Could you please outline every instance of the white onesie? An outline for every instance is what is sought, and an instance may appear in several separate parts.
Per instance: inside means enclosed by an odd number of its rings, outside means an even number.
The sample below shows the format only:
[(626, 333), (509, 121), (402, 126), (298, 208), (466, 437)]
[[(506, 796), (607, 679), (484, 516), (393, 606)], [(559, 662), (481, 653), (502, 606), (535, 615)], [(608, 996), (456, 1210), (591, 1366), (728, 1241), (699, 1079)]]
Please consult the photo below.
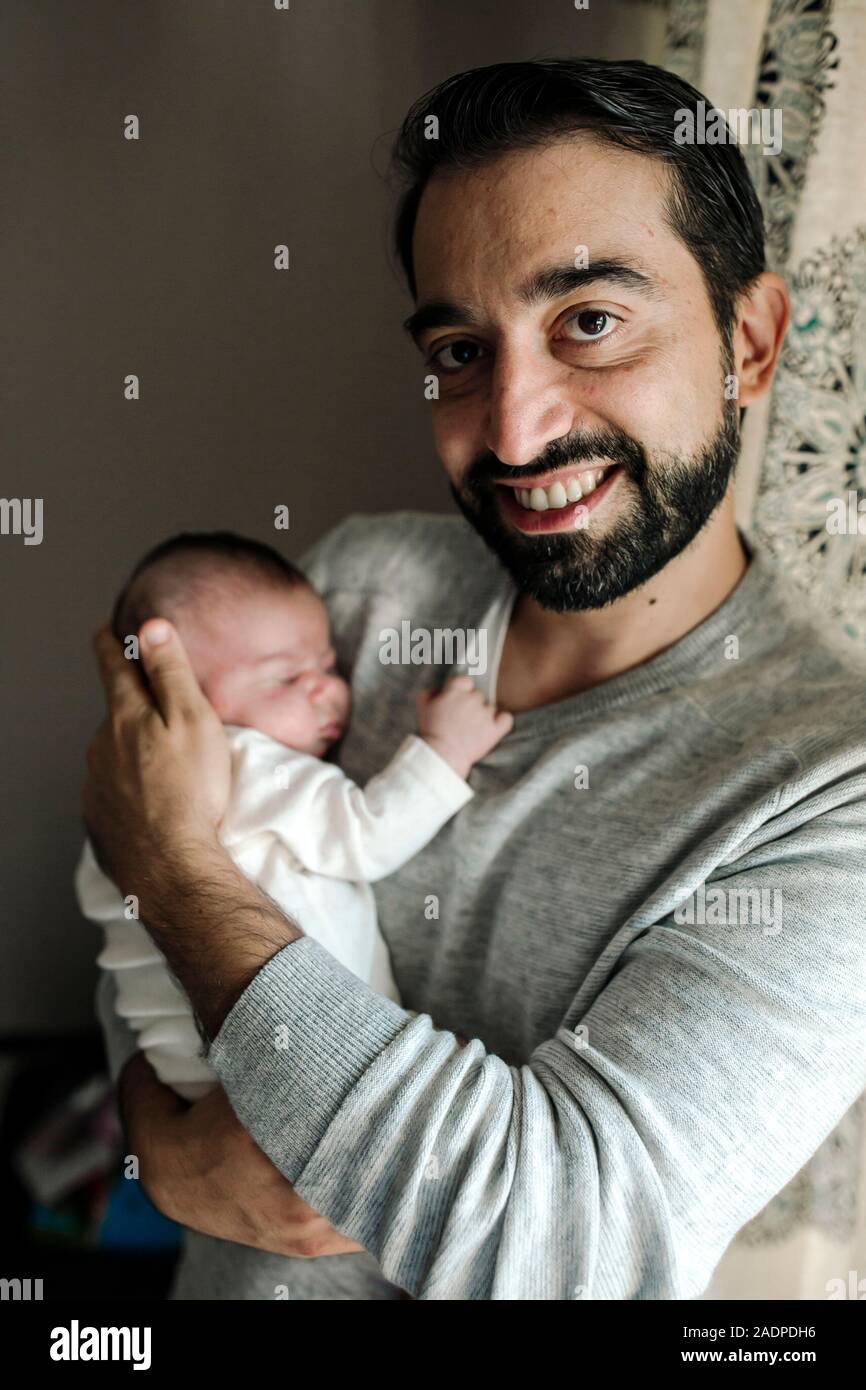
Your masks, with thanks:
[[(374, 895), (368, 884), (395, 871), (422, 849), (474, 794), (466, 781), (420, 737), (408, 735), (386, 768), (360, 789), (337, 766), (283, 746), (256, 730), (226, 725), (232, 760), (231, 791), (219, 838), (241, 870), (278, 904), (281, 910), (374, 989), (398, 1001), (385, 943), (378, 927)], [(202, 1056), (202, 1044), (188, 1000), (172, 976), (167, 961), (133, 913), (135, 908), (101, 871), (87, 842), (74, 878), (82, 914), (104, 927), (106, 942), (97, 962), (116, 977), (118, 1014), (128, 1021), (159, 1078), (188, 1100), (199, 1099), (216, 1084), (215, 1075)]]

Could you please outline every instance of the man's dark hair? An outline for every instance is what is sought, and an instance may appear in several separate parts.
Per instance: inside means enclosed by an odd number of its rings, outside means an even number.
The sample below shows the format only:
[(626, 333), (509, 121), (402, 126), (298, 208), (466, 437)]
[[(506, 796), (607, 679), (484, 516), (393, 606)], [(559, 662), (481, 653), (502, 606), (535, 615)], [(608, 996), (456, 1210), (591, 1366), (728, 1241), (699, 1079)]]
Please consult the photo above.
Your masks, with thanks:
[(180, 606), (203, 594), (211, 593), (231, 582), (264, 583), (274, 587), (308, 586), (308, 581), (300, 569), (268, 545), (227, 531), (206, 533), (180, 533), (155, 546), (138, 562), (118, 597), (112, 615), (112, 630), (119, 640), (137, 632), (143, 623), (153, 616), (171, 617)]
[[(678, 76), (645, 62), (590, 59), (548, 59), (489, 65), (454, 75), (418, 99), (407, 114), (393, 150), (393, 167), (408, 185), (400, 200), (394, 230), (395, 249), (413, 297), (417, 297), (411, 244), (420, 200), (428, 180), (438, 170), (474, 168), (509, 151), (529, 149), (576, 131), (587, 130), (606, 143), (660, 159), (670, 168), (667, 224), (688, 248), (703, 272), (716, 322), (724, 341), (729, 341), (739, 296), (765, 268), (763, 215), (745, 161), (733, 138), (725, 144), (675, 143), (676, 112), (694, 109), (702, 94)], [(431, 115), (438, 119), (438, 138), (425, 137), (425, 123)]]

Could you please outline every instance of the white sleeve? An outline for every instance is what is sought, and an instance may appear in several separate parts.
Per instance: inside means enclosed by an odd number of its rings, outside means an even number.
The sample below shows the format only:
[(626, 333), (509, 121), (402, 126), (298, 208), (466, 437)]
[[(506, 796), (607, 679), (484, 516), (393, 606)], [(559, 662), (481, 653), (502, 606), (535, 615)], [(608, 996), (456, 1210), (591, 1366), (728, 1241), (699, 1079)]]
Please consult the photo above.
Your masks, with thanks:
[(226, 846), (266, 832), (280, 839), (307, 870), (337, 879), (372, 882), (389, 875), (413, 857), (474, 794), (470, 786), (420, 737), (408, 734), (387, 767), (360, 788), (335, 765), (288, 749), (253, 730), (235, 730), (232, 739), (234, 761), (231, 799), (221, 826), (221, 838)]
[(75, 886), (81, 913), (104, 929), (105, 944), (96, 961), (115, 981), (115, 1011), (136, 1034), (139, 1048), (143, 1051), (160, 1079), (188, 1101), (199, 1099), (216, 1085), (215, 1075), (201, 1055), (202, 1045), (189, 1001), (172, 976), (167, 962), (139, 921), (127, 917), (125, 899), (98, 866), (91, 845), (87, 841), (76, 871)]

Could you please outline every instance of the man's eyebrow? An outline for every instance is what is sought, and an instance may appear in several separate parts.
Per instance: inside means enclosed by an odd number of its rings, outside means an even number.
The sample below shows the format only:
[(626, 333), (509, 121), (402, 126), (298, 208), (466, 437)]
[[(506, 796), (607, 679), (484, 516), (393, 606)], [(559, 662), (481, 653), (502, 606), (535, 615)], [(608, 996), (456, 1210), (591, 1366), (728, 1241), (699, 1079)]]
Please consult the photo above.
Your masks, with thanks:
[(403, 328), (417, 345), (423, 332), (431, 328), (459, 327), (476, 322), (473, 312), (469, 306), (450, 301), (430, 301), (417, 309), (403, 322)]
[[(517, 299), (528, 306), (557, 299), (575, 291), (602, 282), (619, 284), (650, 297), (660, 296), (661, 287), (658, 281), (635, 263), (619, 257), (609, 257), (580, 268), (568, 263), (547, 267), (535, 273), (517, 289)], [(403, 327), (416, 343), (427, 329), (477, 325), (479, 321), (470, 306), (453, 301), (439, 300), (420, 305), (404, 322)]]
[(618, 257), (611, 257), (597, 261), (586, 267), (579, 267), (569, 264), (548, 267), (534, 274), (518, 288), (517, 297), (523, 304), (532, 305), (558, 298), (574, 291), (598, 282), (616, 283), (651, 296), (658, 294), (661, 288), (658, 281), (635, 263)]

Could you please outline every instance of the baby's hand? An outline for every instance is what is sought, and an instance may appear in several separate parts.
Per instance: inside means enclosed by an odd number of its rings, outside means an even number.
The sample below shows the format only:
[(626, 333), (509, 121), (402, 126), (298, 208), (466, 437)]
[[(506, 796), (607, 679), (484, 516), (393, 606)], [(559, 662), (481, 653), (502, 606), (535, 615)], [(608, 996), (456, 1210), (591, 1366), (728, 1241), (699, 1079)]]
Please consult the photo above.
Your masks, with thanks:
[(420, 736), (465, 779), (473, 764), (492, 750), (512, 728), (513, 716), (506, 711), (497, 712), (494, 706), (488, 704), (468, 674), (450, 678), (441, 691), (426, 690), (419, 693), (416, 700)]

